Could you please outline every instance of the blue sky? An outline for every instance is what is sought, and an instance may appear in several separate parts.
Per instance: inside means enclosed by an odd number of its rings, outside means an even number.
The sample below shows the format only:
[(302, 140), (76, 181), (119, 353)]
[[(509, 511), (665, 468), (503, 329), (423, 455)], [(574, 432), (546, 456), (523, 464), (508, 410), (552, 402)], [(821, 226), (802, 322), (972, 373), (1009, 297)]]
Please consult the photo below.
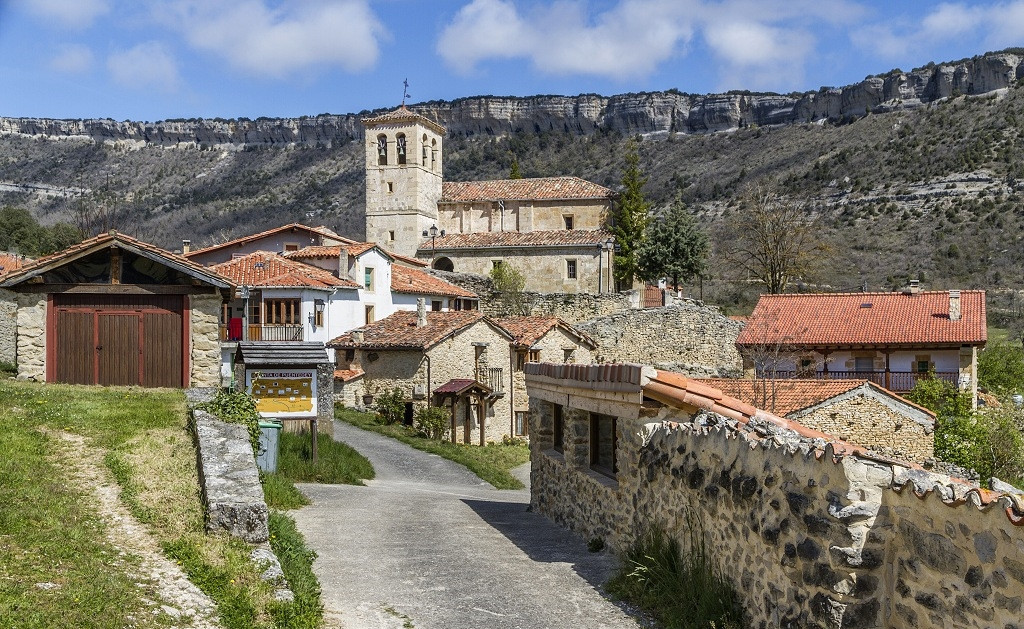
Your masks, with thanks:
[(937, 2), (912, 0), (61, 0), (0, 0), (0, 116), (75, 118), (99, 117), (154, 121), (168, 118), (290, 116), (354, 112), (399, 104), (403, 79), (409, 78), (411, 102), (481, 95), (600, 94), (676, 89), (695, 94), (738, 89), (786, 92), (849, 84), (896, 67), (907, 70), (931, 61), (953, 60), (1024, 43), (1024, 0)]

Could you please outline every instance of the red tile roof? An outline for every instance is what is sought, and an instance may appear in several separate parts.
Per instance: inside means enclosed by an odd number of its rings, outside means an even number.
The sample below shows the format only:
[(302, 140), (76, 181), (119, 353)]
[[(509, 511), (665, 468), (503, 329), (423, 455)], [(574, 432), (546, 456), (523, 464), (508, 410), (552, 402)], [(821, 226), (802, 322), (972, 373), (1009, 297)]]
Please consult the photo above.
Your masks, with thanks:
[(325, 270), (288, 259), (276, 253), (258, 251), (239, 258), (215, 265), (210, 268), (230, 279), (237, 285), (261, 287), (358, 288), (358, 284), (346, 278), (339, 278)]
[(421, 270), (392, 264), (391, 271), (391, 291), (398, 293), (437, 296), (475, 299), (478, 295)]
[(193, 250), (184, 255), (189, 258), (234, 245), (239, 246), (255, 240), (281, 232), (291, 230), (303, 230), (346, 243), (356, 242), (339, 235), (333, 231), (325, 227), (312, 227), (297, 223), (292, 223), (280, 227), (274, 228), (254, 234), (249, 235), (206, 247), (201, 249)]
[(23, 256), (6, 252), (0, 252), (0, 275), (21, 268), (27, 263), (31, 262), (32, 260)]
[(572, 176), (497, 180), (465, 182), (443, 182), (441, 203), (506, 200), (571, 200), (594, 199), (606, 200), (612, 198), (613, 191), (603, 186)]
[(563, 246), (573, 247), (584, 246), (592, 246), (597, 253), (596, 247), (611, 237), (611, 233), (603, 230), (551, 230), (549, 231), (517, 232), (512, 231), (451, 234), (436, 238), (433, 242), (426, 240), (419, 246), (419, 251), (426, 253), (437, 251), (459, 249), (481, 249), (514, 247)]
[(348, 382), (365, 374), (362, 369), (336, 369), (334, 372), (334, 379), (344, 382)]
[(597, 346), (593, 339), (557, 317), (528, 316), (497, 318), (493, 320), (513, 337), (513, 344), (519, 348), (529, 348), (539, 341), (553, 328), (560, 327), (571, 335), (576, 337), (585, 345), (593, 349)]
[(350, 255), (358, 256), (376, 246), (387, 255), (397, 260), (412, 266), (420, 268), (430, 266), (427, 262), (422, 261), (395, 253), (387, 250), (374, 243), (364, 243), (354, 242), (347, 245), (319, 246), (308, 246), (298, 250), (285, 253), (285, 257), (293, 259), (317, 259), (338, 258), (343, 247)]
[(477, 387), (490, 391), (487, 386), (479, 383), (475, 380), (471, 379), (452, 379), (434, 390), (433, 393), (442, 394), (461, 394), (467, 390)]
[[(750, 379), (721, 379), (704, 378), (695, 380), (702, 384), (719, 389), (725, 394), (762, 408), (769, 408), (776, 414), (782, 416), (810, 407), (829, 399), (870, 383), (866, 380), (840, 379), (833, 380), (801, 379), (754, 380)], [(905, 402), (911, 406), (915, 405), (890, 392), (880, 389), (890, 396)]]
[(3, 275), (4, 285), (10, 286), (40, 274), (51, 268), (57, 267), (67, 261), (114, 243), (118, 244), (127, 249), (154, 256), (165, 264), (178, 268), (187, 274), (220, 287), (226, 288), (232, 286), (232, 281), (209, 268), (194, 262), (180, 255), (112, 230), (85, 240), (60, 251), (24, 264), (21, 268)]
[(987, 341), (985, 291), (976, 290), (960, 291), (961, 319), (953, 321), (949, 317), (949, 292), (931, 291), (914, 294), (894, 293), (854, 293), (762, 295), (737, 341), (739, 346), (782, 345), (792, 347), (815, 347), (882, 346), (903, 347), (981, 345)]
[(444, 135), (446, 131), (443, 126), (431, 119), (407, 108), (404, 104), (396, 109), (374, 116), (367, 117), (362, 119), (362, 123), (367, 126), (373, 126), (381, 124), (411, 122), (418, 122), (432, 129), (439, 134)]
[[(480, 311), (461, 311), (427, 312), (427, 326), (417, 327), (417, 312), (398, 311), (383, 319), (338, 337), (329, 342), (327, 346), (345, 349), (355, 348), (369, 350), (419, 350), (428, 349), (441, 341), (486, 318)], [(353, 333), (362, 333), (362, 341), (357, 342), (353, 340)]]

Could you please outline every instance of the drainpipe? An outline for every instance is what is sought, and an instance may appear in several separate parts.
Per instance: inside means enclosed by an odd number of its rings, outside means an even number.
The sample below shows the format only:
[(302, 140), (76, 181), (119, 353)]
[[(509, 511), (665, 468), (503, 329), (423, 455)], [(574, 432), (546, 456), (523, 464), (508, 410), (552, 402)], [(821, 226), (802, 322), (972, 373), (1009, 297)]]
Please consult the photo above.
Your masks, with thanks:
[(497, 201), (500, 212), (500, 231), (504, 231), (504, 216), (505, 206), (503, 200), (500, 199)]
[(426, 394), (427, 404), (428, 408), (431, 405), (432, 389), (431, 362), (430, 357), (425, 348), (423, 351), (423, 355), (426, 361), (427, 369), (427, 389)]
[(514, 393), (514, 382), (515, 378), (513, 369), (515, 358), (513, 344), (509, 343), (509, 366), (510, 382), (509, 392), (510, 414), (510, 436), (514, 438), (515, 436), (515, 416)]

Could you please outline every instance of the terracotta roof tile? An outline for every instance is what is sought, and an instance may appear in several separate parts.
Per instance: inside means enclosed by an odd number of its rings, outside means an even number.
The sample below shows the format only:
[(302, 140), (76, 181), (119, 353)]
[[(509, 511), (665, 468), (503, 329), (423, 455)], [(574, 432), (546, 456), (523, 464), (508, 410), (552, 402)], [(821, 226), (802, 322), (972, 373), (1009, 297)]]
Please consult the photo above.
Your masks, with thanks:
[(378, 115), (368, 117), (362, 119), (362, 123), (367, 126), (372, 126), (381, 124), (407, 122), (418, 122), (427, 126), (443, 136), (446, 132), (443, 126), (431, 119), (410, 109), (404, 105), (398, 108)]
[(560, 327), (572, 335), (578, 338), (592, 349), (597, 346), (593, 339), (557, 317), (531, 316), (497, 318), (493, 320), (511, 335), (515, 346), (521, 348), (529, 348), (542, 339), (552, 328)]
[(356, 242), (338, 235), (336, 232), (325, 227), (312, 227), (297, 223), (293, 223), (274, 228), (257, 233), (241, 237), (221, 243), (191, 251), (184, 255), (189, 258), (234, 245), (242, 245), (252, 241), (284, 231), (295, 229), (301, 229), (343, 242), (347, 243)]
[(0, 274), (8, 273), (8, 272), (22, 268), (26, 264), (32, 262), (32, 259), (19, 255), (6, 252), (0, 252)]
[(719, 390), (723, 393), (756, 406), (772, 408), (775, 414), (785, 416), (864, 385), (867, 380), (847, 380), (843, 379), (831, 380), (801, 379), (758, 380), (746, 379), (696, 379), (701, 383)]
[(343, 382), (348, 382), (364, 375), (364, 371), (361, 369), (336, 369), (334, 372), (334, 379)]
[(215, 265), (210, 268), (230, 279), (237, 285), (244, 285), (258, 287), (294, 287), (331, 288), (335, 287), (358, 288), (358, 284), (346, 278), (339, 278), (325, 270), (296, 261), (290, 260), (278, 254), (270, 252), (255, 252), (245, 256)]
[(894, 293), (857, 293), (762, 295), (737, 341), (738, 346), (751, 346), (780, 343), (792, 347), (840, 347), (854, 345), (920, 346), (929, 345), (959, 346), (984, 344), (987, 338), (985, 292), (977, 290), (960, 291), (962, 316), (959, 320), (949, 320), (949, 292), (931, 291), (914, 294)]
[(550, 231), (516, 232), (490, 232), (449, 234), (435, 239), (433, 244), (429, 239), (420, 244), (419, 251), (426, 253), (437, 251), (461, 249), (478, 249), (514, 247), (561, 246), (598, 246), (611, 237), (611, 233), (603, 230), (552, 230)]
[[(418, 350), (427, 349), (444, 339), (477, 322), (487, 318), (479, 311), (461, 311), (427, 312), (427, 326), (417, 327), (417, 313), (409, 311), (398, 311), (383, 319), (338, 337), (327, 343), (332, 347), (345, 349), (356, 348), (370, 350), (376, 349), (387, 350)], [(353, 333), (362, 335), (362, 340), (358, 342), (354, 340)]]
[(477, 299), (476, 294), (432, 275), (424, 271), (398, 265), (391, 265), (391, 291), (399, 293)]
[(615, 194), (610, 189), (574, 176), (494, 180), (465, 182), (443, 182), (441, 203), (505, 200), (545, 200), (610, 199)]

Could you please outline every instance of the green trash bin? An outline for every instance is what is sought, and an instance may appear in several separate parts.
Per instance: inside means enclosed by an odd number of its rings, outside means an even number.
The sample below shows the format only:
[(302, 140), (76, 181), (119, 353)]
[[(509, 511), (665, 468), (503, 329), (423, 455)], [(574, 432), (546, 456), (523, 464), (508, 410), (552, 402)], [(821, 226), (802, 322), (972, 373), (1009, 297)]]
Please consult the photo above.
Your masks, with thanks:
[(279, 437), (282, 426), (280, 423), (269, 421), (259, 421), (260, 430), (259, 447), (256, 458), (258, 467), (265, 472), (276, 472), (279, 452)]

